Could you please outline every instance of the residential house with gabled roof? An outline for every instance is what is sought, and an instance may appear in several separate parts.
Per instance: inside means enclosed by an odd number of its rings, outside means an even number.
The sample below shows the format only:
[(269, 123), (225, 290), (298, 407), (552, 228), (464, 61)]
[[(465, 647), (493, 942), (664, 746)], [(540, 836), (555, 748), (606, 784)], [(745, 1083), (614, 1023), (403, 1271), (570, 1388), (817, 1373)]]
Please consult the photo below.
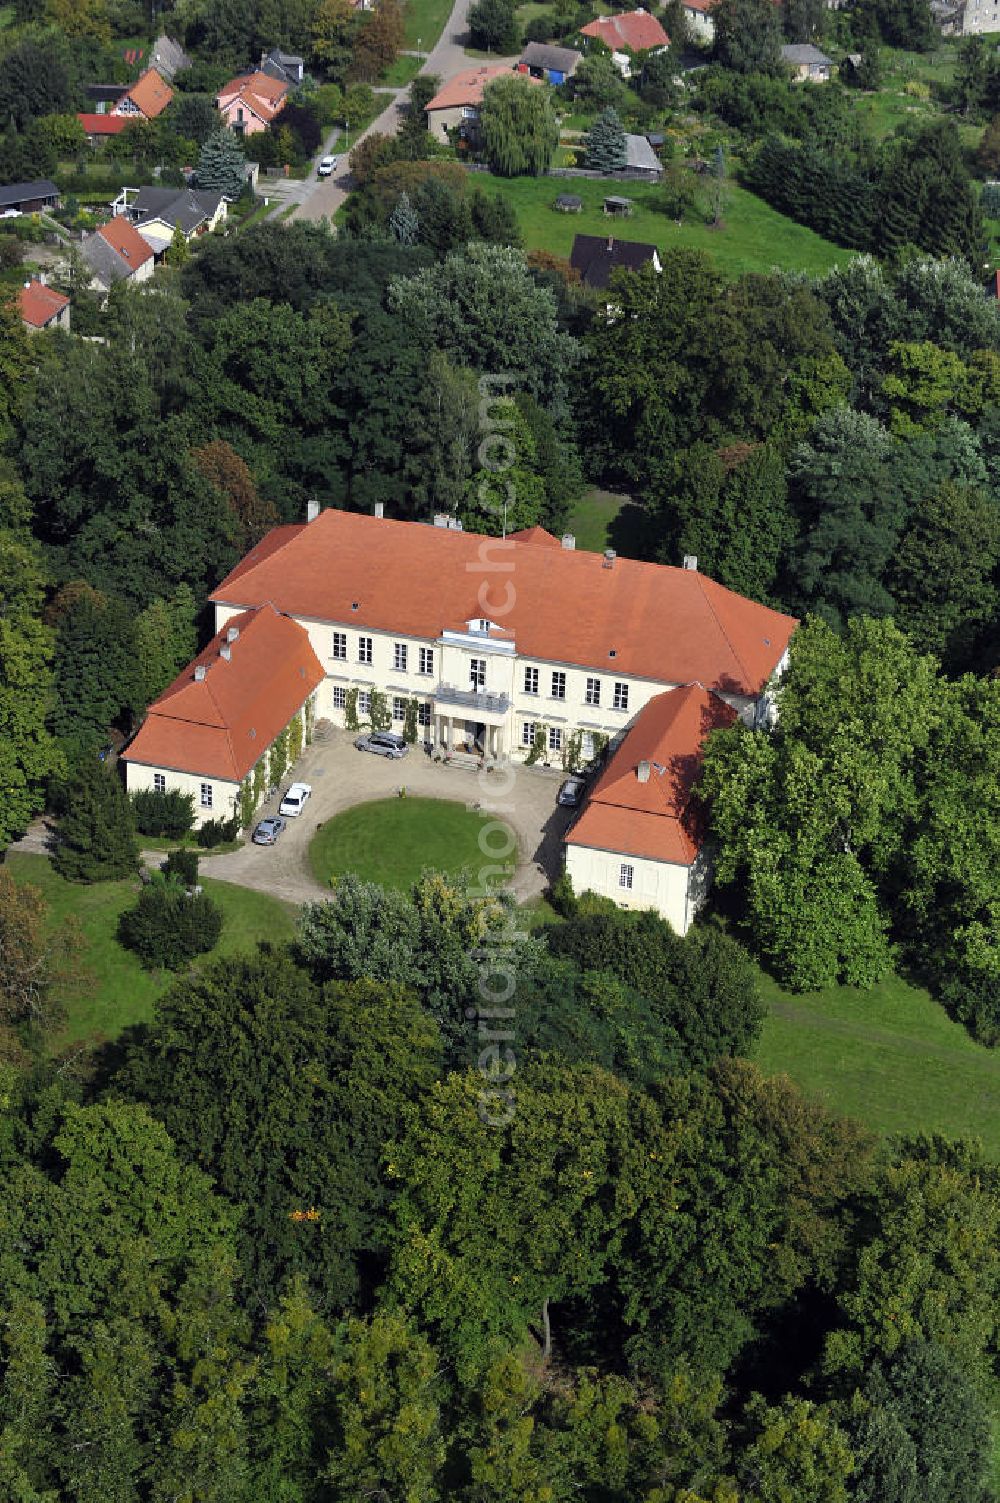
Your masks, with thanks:
[(291, 87), (296, 87), (302, 84), (304, 76), (304, 59), (300, 56), (284, 52), (281, 48), (275, 47), (270, 52), (262, 53), (259, 70), (280, 82), (285, 82)]
[(583, 55), (573, 49), (530, 41), (524, 48), (516, 69), (558, 87), (572, 77)]
[(601, 16), (580, 28), (580, 34), (586, 39), (598, 40), (608, 47), (615, 65), (624, 78), (631, 77), (631, 57), (642, 52), (660, 52), (669, 47), (669, 37), (658, 20), (642, 8), (626, 11), (610, 16)]
[(830, 80), (833, 66), (832, 60), (818, 48), (811, 44), (792, 44), (781, 47), (781, 60), (793, 70), (793, 82), (826, 82)]
[(136, 121), (138, 117), (131, 115), (120, 115), (112, 113), (101, 113), (79, 112), (77, 118), (83, 127), (89, 144), (99, 144), (114, 136), (118, 135)]
[[(498, 78), (511, 76), (511, 68), (506, 64), (483, 64), (462, 71), (447, 80), (425, 107), (429, 132), (439, 141), (448, 142), (449, 131), (457, 129), (467, 135), (475, 133), (485, 89)], [(522, 76), (534, 83), (541, 82), (529, 73)]]
[(303, 743), (311, 734), (314, 698), (326, 675), (310, 644), (307, 631), (267, 604), (230, 616), (201, 653), (150, 706), (144, 722), (123, 753), (128, 791), (177, 791), (194, 796), (196, 823), (231, 818), (238, 808), (240, 787), (260, 765), (266, 780), (268, 755), (276, 739), (297, 721)]
[(662, 269), (657, 248), (650, 244), (619, 239), (613, 236), (596, 236), (577, 234), (574, 239), (569, 263), (585, 285), (602, 291), (609, 287), (612, 275), (617, 270), (637, 271), (649, 263), (659, 273)]
[(151, 64), (167, 82), (172, 83), (177, 73), (191, 67), (191, 60), (179, 45), (165, 34), (161, 34), (156, 38), (151, 55)]
[(23, 323), (31, 332), (38, 332), (57, 327), (70, 329), (70, 299), (37, 279), (31, 279), (18, 289), (18, 309)]
[(175, 230), (179, 228), (188, 242), (214, 229), (228, 217), (228, 206), (225, 196), (216, 190), (207, 190), (144, 187), (128, 191), (127, 212), (131, 221), (156, 255), (162, 255), (171, 243)]
[(591, 890), (627, 908), (656, 909), (681, 935), (687, 931), (707, 893), (711, 871), (701, 813), (692, 796), (706, 736), (713, 730), (734, 725), (738, 712), (718, 694), (694, 683), (673, 688), (652, 698), (637, 715), (587, 795), (564, 840), (566, 870), (577, 893)]
[(60, 200), (59, 189), (50, 180), (33, 180), (0, 186), (0, 211), (16, 211), (20, 213), (35, 213), (58, 207)]
[(91, 285), (106, 292), (116, 283), (122, 281), (143, 282), (152, 277), (155, 267), (153, 250), (125, 216), (117, 215), (82, 240), (81, 252), (92, 274)]
[(252, 135), (269, 128), (284, 107), (291, 88), (287, 80), (275, 78), (260, 70), (233, 78), (216, 95), (216, 104), (224, 123), (238, 135)]
[(712, 13), (719, 0), (682, 0), (682, 8), (687, 25), (692, 36), (697, 40), (710, 41), (714, 39), (715, 31), (715, 21)]
[(150, 67), (140, 77), (135, 84), (125, 92), (114, 107), (115, 114), (151, 120), (158, 118), (172, 101), (173, 91), (154, 66)]

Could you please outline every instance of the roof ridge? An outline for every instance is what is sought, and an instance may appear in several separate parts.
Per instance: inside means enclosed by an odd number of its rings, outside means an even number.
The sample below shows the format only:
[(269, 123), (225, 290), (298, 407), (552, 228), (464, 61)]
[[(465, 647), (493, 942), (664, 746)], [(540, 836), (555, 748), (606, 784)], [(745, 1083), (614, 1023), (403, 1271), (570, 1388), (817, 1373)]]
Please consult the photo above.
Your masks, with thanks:
[(703, 598), (708, 606), (732, 654), (733, 658), (745, 680), (749, 683), (753, 682), (752, 676), (748, 671), (747, 666), (734, 644), (705, 587), (707, 582), (717, 585), (717, 581), (709, 581), (696, 570), (683, 571), (694, 573), (702, 593)]

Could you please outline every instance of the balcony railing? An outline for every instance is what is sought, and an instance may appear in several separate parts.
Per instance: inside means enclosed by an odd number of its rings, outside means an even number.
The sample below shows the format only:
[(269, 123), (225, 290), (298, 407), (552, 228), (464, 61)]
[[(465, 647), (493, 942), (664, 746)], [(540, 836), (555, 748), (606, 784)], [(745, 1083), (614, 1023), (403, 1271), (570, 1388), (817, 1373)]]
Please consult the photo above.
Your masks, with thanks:
[(510, 707), (510, 700), (508, 694), (488, 692), (484, 690), (462, 689), (452, 684), (438, 683), (435, 692), (435, 699), (440, 703), (491, 714), (506, 714)]

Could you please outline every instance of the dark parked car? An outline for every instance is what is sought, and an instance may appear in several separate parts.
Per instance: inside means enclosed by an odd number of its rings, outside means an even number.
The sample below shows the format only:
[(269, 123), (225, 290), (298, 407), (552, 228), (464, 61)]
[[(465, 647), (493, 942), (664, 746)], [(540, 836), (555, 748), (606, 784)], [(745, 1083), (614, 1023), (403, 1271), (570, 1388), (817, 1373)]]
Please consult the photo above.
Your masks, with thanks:
[(268, 845), (276, 843), (277, 839), (286, 826), (285, 820), (277, 815), (261, 820), (253, 832), (252, 841), (256, 844)]
[(357, 749), (385, 757), (394, 758), (401, 758), (407, 755), (409, 749), (403, 737), (393, 732), (375, 732), (358, 738), (354, 743)]
[(577, 777), (570, 777), (560, 787), (557, 797), (557, 803), (562, 806), (571, 807), (577, 807), (582, 800), (586, 785), (585, 780)]

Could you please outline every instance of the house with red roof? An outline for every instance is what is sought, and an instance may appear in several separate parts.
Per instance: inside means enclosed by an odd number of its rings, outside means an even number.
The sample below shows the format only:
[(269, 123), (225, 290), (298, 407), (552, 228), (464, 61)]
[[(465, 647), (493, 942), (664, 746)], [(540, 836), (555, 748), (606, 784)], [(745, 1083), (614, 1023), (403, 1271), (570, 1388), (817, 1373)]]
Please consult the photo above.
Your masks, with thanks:
[(715, 26), (713, 11), (718, 0), (682, 0), (682, 9), (691, 35), (698, 40), (710, 41), (714, 39)]
[(173, 91), (156, 69), (150, 66), (122, 96), (114, 106), (114, 114), (135, 119), (152, 120), (159, 117), (172, 101)]
[(290, 85), (286, 78), (278, 79), (261, 70), (232, 78), (219, 92), (215, 102), (225, 124), (237, 134), (247, 136), (259, 133), (270, 127), (283, 109), (290, 91)]
[(661, 52), (670, 46), (669, 37), (658, 20), (645, 10), (640, 9), (599, 17), (580, 28), (580, 34), (586, 39), (601, 41), (609, 50), (616, 66), (625, 78), (631, 77), (631, 60), (637, 54), (644, 52)]
[(291, 744), (301, 747), (311, 736), (316, 694), (326, 675), (310, 644), (306, 630), (267, 604), (230, 616), (205, 649), (152, 704), (142, 725), (123, 754), (128, 791), (176, 791), (193, 796), (196, 824), (212, 819), (228, 820), (239, 809), (241, 785), (257, 786), (257, 803), (270, 775), (269, 758), (276, 739), (288, 730)]
[(114, 136), (118, 135), (137, 119), (135, 115), (126, 114), (81, 112), (76, 115), (85, 131), (89, 144), (100, 144)]
[(738, 712), (718, 694), (694, 682), (656, 695), (640, 711), (609, 759), (564, 838), (565, 865), (576, 892), (591, 891), (611, 899), (625, 908), (655, 909), (681, 934), (686, 933), (707, 893), (711, 871), (700, 812), (691, 795), (708, 733), (735, 724)]
[(56, 327), (70, 329), (70, 299), (37, 279), (32, 279), (18, 289), (18, 308), (23, 324), (33, 333)]
[[(511, 76), (511, 68), (505, 64), (483, 64), (460, 72), (447, 80), (426, 107), (428, 129), (437, 140), (447, 143), (450, 131), (457, 129), (467, 133), (474, 130), (478, 121), (485, 88), (498, 78)], [(528, 74), (520, 74), (535, 84), (541, 81)]]
[(144, 282), (152, 276), (155, 268), (154, 251), (125, 215), (115, 215), (110, 221), (85, 237), (81, 246), (81, 252), (91, 271), (91, 287), (107, 292), (114, 283), (126, 280), (135, 283)]

